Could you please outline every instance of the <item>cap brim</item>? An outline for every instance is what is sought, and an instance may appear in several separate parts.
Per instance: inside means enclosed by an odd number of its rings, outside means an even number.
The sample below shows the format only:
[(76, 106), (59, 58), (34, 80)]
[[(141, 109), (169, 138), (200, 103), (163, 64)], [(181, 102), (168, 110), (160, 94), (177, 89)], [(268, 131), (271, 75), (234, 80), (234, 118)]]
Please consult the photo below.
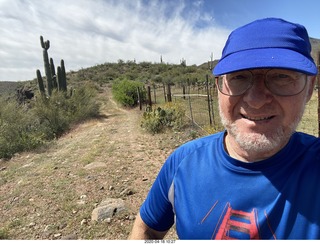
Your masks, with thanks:
[(220, 60), (213, 70), (213, 74), (217, 76), (237, 71), (248, 69), (271, 68), (289, 69), (294, 70), (311, 75), (317, 75), (317, 68), (312, 60), (308, 59), (303, 55), (295, 51), (287, 49), (273, 48), (265, 48), (263, 49), (252, 49), (234, 53), (227, 56)]

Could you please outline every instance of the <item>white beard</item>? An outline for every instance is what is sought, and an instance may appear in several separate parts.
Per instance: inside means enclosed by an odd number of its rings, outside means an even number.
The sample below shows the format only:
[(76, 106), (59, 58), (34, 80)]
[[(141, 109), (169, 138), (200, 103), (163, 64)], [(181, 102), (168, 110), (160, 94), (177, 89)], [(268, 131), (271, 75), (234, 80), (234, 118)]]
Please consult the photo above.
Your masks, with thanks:
[(221, 107), (219, 102), (219, 110), (221, 121), (228, 133), (235, 141), (241, 149), (245, 151), (249, 154), (262, 154), (260, 155), (268, 154), (273, 151), (276, 151), (284, 146), (291, 136), (295, 131), (303, 115), (304, 110), (305, 106), (301, 109), (300, 113), (296, 116), (294, 121), (287, 127), (280, 127), (267, 133), (262, 134), (257, 132), (250, 132), (252, 133), (245, 132), (241, 132), (237, 126), (235, 122), (228, 120), (222, 111)]

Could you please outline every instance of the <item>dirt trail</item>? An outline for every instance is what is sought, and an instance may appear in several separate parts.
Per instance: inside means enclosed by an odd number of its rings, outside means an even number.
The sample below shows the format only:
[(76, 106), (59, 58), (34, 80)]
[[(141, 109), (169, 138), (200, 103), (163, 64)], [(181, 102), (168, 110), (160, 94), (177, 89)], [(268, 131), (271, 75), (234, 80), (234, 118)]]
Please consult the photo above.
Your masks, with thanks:
[[(17, 155), (9, 161), (0, 161), (0, 230), (7, 235), (9, 239), (126, 239), (132, 226), (134, 217), (153, 182), (166, 157), (179, 145), (189, 139), (187, 133), (167, 133), (153, 136), (143, 131), (140, 126), (141, 113), (138, 109), (126, 110), (118, 107), (116, 103), (110, 99), (111, 95), (107, 91), (100, 94), (103, 102), (102, 111), (103, 117), (79, 125), (70, 132), (53, 143), (49, 147), (38, 152), (24, 153)], [(91, 215), (92, 211), (105, 197), (122, 198), (128, 207), (128, 213), (113, 218), (108, 222), (91, 222)], [(175, 234), (169, 233), (168, 239), (174, 238)]]

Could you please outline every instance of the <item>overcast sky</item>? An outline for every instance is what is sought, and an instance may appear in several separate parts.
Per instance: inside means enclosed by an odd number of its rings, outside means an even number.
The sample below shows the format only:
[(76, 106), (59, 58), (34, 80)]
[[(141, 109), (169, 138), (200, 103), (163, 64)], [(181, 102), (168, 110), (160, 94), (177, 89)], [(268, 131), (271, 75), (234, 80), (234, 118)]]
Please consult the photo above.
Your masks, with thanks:
[(49, 56), (53, 58), (56, 66), (64, 59), (67, 71), (89, 67), (107, 62), (116, 62), (120, 59), (125, 61), (129, 60), (159, 62), (161, 54), (164, 62), (178, 64), (183, 57), (188, 65), (201, 64), (209, 60), (212, 52), (215, 59), (220, 58), (222, 49), (227, 37), (233, 29), (258, 18), (269, 17), (279, 17), (305, 25), (311, 37), (320, 38), (320, 0), (270, 0), (266, 1), (250, 0), (201, 0), (197, 1), (187, 0), (65, 0), (0, 0), (0, 81), (21, 81), (36, 78), (36, 68), (44, 75), (40, 34), (46, 40), (50, 40)]

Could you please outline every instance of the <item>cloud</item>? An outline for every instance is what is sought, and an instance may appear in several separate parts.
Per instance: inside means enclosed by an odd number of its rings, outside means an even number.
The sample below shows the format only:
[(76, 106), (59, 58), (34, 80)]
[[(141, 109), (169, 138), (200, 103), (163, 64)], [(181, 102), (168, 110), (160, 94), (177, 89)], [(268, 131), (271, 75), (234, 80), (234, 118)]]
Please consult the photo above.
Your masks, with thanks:
[(222, 47), (230, 31), (219, 27), (214, 21), (214, 16), (202, 11), (203, 1), (195, 1), (190, 4), (185, 1), (143, 0), (97, 0), (93, 1), (87, 0), (52, 0), (0, 0), (0, 26), (1, 30), (0, 47), (0, 57), (1, 61), (0, 76), (1, 81), (32, 79), (36, 77), (36, 69), (40, 69), (43, 75), (42, 49), (40, 45), (40, 34), (46, 40), (50, 40), (49, 56), (53, 58), (56, 65), (60, 64), (60, 59), (64, 59), (67, 71), (88, 67), (107, 62), (116, 62), (120, 59), (141, 61), (159, 62), (161, 54), (165, 63), (178, 63), (182, 58), (186, 59), (188, 65), (195, 64), (200, 64), (209, 60), (212, 51), (216, 59), (220, 57)]

